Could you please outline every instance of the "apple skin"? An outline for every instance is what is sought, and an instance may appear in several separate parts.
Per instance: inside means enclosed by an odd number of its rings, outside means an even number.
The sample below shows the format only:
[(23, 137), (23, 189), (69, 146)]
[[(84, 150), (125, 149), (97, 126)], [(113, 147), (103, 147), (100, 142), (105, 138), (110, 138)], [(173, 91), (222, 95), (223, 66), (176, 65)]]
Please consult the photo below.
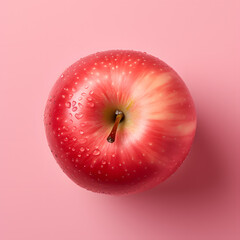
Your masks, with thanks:
[[(44, 115), (45, 128), (49, 146), (57, 162), (65, 173), (76, 183), (82, 187), (95, 192), (111, 194), (122, 194), (138, 192), (152, 187), (163, 181), (176, 171), (188, 154), (194, 138), (196, 127), (196, 114), (194, 104), (188, 89), (177, 73), (165, 63), (157, 58), (143, 52), (124, 50), (112, 50), (93, 54), (81, 59), (69, 67), (59, 78), (52, 89), (47, 102)], [(107, 138), (114, 124), (116, 110), (121, 110), (124, 114), (124, 119), (120, 123), (117, 130), (115, 143), (108, 143)]]

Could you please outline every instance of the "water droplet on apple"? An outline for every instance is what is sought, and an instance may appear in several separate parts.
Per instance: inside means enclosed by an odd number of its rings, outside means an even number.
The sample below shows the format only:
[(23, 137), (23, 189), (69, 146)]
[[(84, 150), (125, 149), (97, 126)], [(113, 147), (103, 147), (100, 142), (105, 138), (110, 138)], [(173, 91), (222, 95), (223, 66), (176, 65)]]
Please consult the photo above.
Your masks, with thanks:
[(79, 113), (80, 114), (76, 113), (75, 116), (78, 120), (82, 118), (83, 116), (83, 114)]
[(67, 136), (66, 138), (65, 136), (64, 141), (67, 142), (68, 140)]
[(75, 106), (76, 105), (76, 101), (73, 101), (72, 104), (72, 106)]
[(84, 92), (80, 94), (83, 96), (86, 96), (86, 93)]
[(77, 107), (73, 107), (72, 110), (74, 113), (77, 109)]
[(87, 97), (87, 99), (88, 101), (92, 101), (92, 98), (91, 97)]
[[(61, 127), (67, 131), (70, 129), (66, 126)], [(64, 121), (67, 122), (67, 120)]]
[(94, 103), (92, 102), (90, 102), (86, 104), (88, 105), (88, 106), (92, 108), (94, 107)]
[(91, 95), (95, 92), (92, 90), (88, 93)]
[(83, 152), (85, 151), (85, 148), (84, 147), (80, 147), (80, 151)]
[(79, 138), (79, 143), (82, 144), (86, 143), (87, 139), (85, 138), (81, 138), (80, 140)]
[(93, 155), (96, 156), (100, 155), (100, 153), (101, 153), (99, 149), (96, 149), (93, 151)]
[(83, 134), (84, 133), (81, 129), (80, 132), (80, 134)]
[(71, 103), (70, 102), (66, 102), (65, 105), (68, 109), (69, 108), (71, 107)]

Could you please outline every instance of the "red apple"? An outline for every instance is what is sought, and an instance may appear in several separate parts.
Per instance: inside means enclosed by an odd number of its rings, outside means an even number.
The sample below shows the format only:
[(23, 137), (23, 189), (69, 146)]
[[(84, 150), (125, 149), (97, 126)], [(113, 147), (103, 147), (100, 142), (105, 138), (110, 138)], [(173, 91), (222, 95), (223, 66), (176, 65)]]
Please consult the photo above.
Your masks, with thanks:
[(157, 58), (143, 52), (120, 50), (112, 50), (94, 54), (81, 59), (67, 69), (56, 82), (51, 92), (46, 106), (44, 119), (47, 138), (51, 150), (56, 160), (65, 173), (77, 184), (91, 191), (112, 194), (118, 194), (135, 192), (145, 190), (158, 184), (170, 176), (182, 163), (189, 151), (194, 137), (196, 126), (196, 114), (192, 98), (186, 86), (177, 73), (165, 63)]

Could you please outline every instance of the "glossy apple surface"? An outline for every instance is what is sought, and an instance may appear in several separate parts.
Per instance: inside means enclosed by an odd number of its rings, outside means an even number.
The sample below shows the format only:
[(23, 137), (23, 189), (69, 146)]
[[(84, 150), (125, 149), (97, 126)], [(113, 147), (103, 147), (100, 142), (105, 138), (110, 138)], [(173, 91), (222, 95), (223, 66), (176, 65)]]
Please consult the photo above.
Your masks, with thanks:
[[(192, 98), (186, 86), (177, 73), (165, 63), (157, 58), (142, 52), (121, 50), (114, 50), (93, 54), (81, 59), (67, 69), (58, 79), (51, 92), (45, 109), (44, 122), (49, 146), (56, 160), (65, 173), (77, 184), (91, 191), (112, 194), (119, 194), (135, 192), (145, 190), (158, 184), (174, 173), (184, 160), (189, 152), (195, 134), (196, 124), (196, 114)], [(107, 140), (116, 119), (115, 110), (123, 111), (124, 117), (117, 128), (115, 141), (111, 144)]]

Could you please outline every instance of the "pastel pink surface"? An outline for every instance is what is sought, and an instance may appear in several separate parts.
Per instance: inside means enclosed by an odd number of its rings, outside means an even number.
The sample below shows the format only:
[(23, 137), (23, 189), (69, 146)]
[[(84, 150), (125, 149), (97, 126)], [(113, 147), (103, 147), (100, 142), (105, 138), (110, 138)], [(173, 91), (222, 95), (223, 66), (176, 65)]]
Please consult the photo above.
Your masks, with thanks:
[[(239, 107), (240, 73), (239, 69), (240, 53), (239, 13), (240, 3), (236, 0), (226, 1), (220, 0), (201, 1), (179, 0), (169, 1), (85, 1), (42, 1), (15, 1), (2, 2), (0, 15), (1, 41), (0, 50), (1, 54), (0, 65), (1, 92), (0, 96), (1, 116), (0, 130), (1, 134), (0, 201), (0, 240), (22, 239), (26, 240), (35, 239), (72, 239), (138, 240), (153, 239), (239, 239), (239, 183), (238, 170), (240, 166), (239, 159), (239, 136), (240, 130), (237, 124), (240, 120)], [(166, 181), (152, 190), (134, 195), (118, 197), (95, 194), (80, 188), (63, 174), (53, 158), (48, 148), (43, 125), (43, 112), (49, 91), (63, 70), (80, 58), (94, 52), (109, 49), (131, 49), (145, 51), (163, 60), (178, 72), (187, 85), (195, 102), (198, 118), (198, 127), (195, 141), (191, 153), (177, 172)]]

